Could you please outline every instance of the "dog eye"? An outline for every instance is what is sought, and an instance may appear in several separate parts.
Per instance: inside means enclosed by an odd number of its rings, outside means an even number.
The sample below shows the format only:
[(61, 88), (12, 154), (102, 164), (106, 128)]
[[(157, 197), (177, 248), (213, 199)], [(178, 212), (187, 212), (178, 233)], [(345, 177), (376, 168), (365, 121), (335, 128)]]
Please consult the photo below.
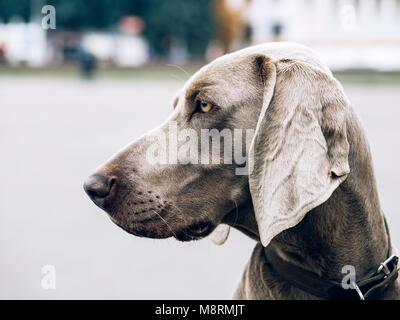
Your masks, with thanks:
[(214, 106), (210, 103), (205, 101), (198, 100), (197, 103), (198, 108), (202, 113), (206, 113), (210, 111), (213, 107)]

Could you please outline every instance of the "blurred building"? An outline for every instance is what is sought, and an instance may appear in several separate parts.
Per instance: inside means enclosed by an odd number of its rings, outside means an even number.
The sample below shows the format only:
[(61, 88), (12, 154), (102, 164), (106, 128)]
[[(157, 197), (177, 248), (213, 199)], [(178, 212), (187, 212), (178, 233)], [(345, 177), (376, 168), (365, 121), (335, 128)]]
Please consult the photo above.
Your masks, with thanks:
[(110, 64), (126, 67), (133, 67), (142, 65), (148, 62), (149, 56), (149, 50), (147, 42), (140, 34), (144, 27), (138, 25), (139, 18), (133, 17), (124, 17), (121, 21), (120, 30), (116, 32), (84, 32), (62, 31), (55, 30), (50, 32), (43, 29), (38, 21), (29, 23), (21, 22), (0, 23), (0, 62), (7, 63), (11, 65), (26, 65), (36, 67), (53, 64), (61, 64), (78, 62), (83, 53), (92, 55), (99, 63)]
[(26, 64), (32, 66), (39, 66), (44, 64), (48, 61), (47, 40), (45, 31), (42, 29), (40, 24), (34, 23), (12, 22), (7, 24), (0, 24), (0, 46), (2, 49), (2, 60), (11, 64), (12, 65)]
[(118, 66), (129, 67), (135, 67), (143, 65), (147, 63), (149, 59), (149, 49), (147, 41), (141, 36), (144, 28), (144, 22), (140, 17), (134, 16), (125, 16), (120, 20), (119, 27), (119, 32), (115, 33), (105, 32), (91, 32), (82, 34), (81, 45), (84, 50), (92, 54), (99, 61), (110, 62)]
[(400, 0), (259, 0), (252, 0), (247, 11), (247, 20), (251, 29), (253, 43), (260, 43), (268, 41), (296, 41), (310, 46), (319, 52), (334, 70), (351, 69), (400, 70)]
[[(333, 70), (368, 69), (388, 71), (400, 69), (400, 0), (208, 0), (200, 3), (178, 0), (171, 2), (144, 1), (122, 0), (117, 1), (121, 6), (111, 6), (107, 1), (85, 2), (86, 10), (80, 10), (78, 0), (71, 1), (69, 6), (65, 1), (57, 3), (57, 30), (42, 30), (40, 22), (40, 5), (32, 12), (31, 22), (20, 22), (7, 18), (7, 23), (0, 23), (0, 63), (8, 63), (12, 65), (26, 64), (32, 66), (75, 62), (84, 52), (85, 56), (91, 55), (99, 64), (110, 64), (120, 66), (139, 66), (148, 63), (151, 58), (160, 58), (179, 64), (201, 59), (207, 47), (206, 60), (211, 60), (225, 53), (240, 49), (246, 46), (271, 41), (295, 41), (310, 46), (320, 53)], [(9, 14), (23, 15), (22, 6), (10, 7)], [(102, 16), (111, 19), (99, 19), (96, 11), (101, 9)], [(0, 17), (7, 16), (3, 7)], [(128, 4), (137, 4), (129, 10)]]

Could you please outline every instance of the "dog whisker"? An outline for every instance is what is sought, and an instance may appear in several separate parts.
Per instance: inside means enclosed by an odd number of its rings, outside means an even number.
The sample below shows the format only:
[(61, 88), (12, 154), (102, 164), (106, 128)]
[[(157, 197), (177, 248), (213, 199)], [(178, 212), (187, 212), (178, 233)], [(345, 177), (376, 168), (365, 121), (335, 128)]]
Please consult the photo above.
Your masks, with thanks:
[[(178, 65), (172, 64), (166, 64), (166, 66), (170, 67), (174, 67), (185, 73), (185, 74), (187, 77), (187, 79), (186, 80), (191, 77), (190, 76), (190, 75), (185, 69)], [(185, 80), (183, 79), (178, 79), (181, 80)]]
[(151, 211), (153, 212), (163, 221), (174, 236), (177, 237), (175, 233), (164, 218), (158, 213), (154, 210)]

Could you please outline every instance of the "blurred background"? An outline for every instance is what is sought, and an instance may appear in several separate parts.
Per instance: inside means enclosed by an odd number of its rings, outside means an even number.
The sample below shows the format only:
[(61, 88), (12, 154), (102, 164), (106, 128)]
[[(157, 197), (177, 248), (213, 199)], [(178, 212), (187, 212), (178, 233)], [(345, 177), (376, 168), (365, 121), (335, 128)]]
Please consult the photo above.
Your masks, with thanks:
[[(83, 2), (79, 0), (0, 0), (0, 60), (3, 65), (13, 66), (51, 67), (90, 63), (86, 60), (92, 60), (93, 67), (137, 67), (159, 64), (167, 61), (180, 64), (202, 63), (223, 54), (243, 47), (268, 41), (297, 41), (311, 46), (317, 50), (334, 70), (365, 69), (391, 71), (400, 69), (399, 33), (400, 29), (400, 0), (304, 0), (300, 1), (280, 0), (210, 0), (196, 1), (174, 0), (169, 2), (161, 0), (90, 0)], [(47, 11), (41, 12), (45, 5), (54, 6), (56, 19), (52, 29), (44, 29), (41, 23)]]
[[(174, 240), (156, 240), (135, 238), (120, 230), (87, 198), (82, 188), (83, 180), (120, 148), (161, 123), (170, 114), (173, 95), (199, 67), (221, 55), (250, 45), (273, 41), (295, 41), (310, 46), (320, 54), (343, 84), (347, 94), (362, 122), (371, 145), (381, 202), (391, 227), (394, 246), (400, 247), (400, 217), (398, 205), (400, 116), (400, 0), (170, 0), (0, 0), (0, 188), (0, 299), (35, 299), (221, 299), (230, 298), (254, 246), (254, 242), (234, 230), (224, 247), (216, 247), (207, 239), (191, 243), (180, 243)], [(46, 274), (45, 265), (53, 266), (56, 273), (56, 288), (51, 290), (42, 285)]]

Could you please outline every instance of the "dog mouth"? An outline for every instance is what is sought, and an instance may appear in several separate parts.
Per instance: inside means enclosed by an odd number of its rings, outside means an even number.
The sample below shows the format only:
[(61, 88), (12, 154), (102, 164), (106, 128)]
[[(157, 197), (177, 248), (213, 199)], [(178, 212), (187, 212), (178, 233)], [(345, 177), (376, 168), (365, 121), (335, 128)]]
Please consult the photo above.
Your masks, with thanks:
[(216, 226), (210, 221), (200, 221), (185, 226), (184, 224), (172, 224), (164, 219), (157, 219), (157, 217), (141, 221), (137, 221), (132, 225), (114, 215), (109, 214), (109, 217), (114, 224), (130, 234), (141, 237), (159, 239), (164, 239), (169, 237), (173, 237), (180, 241), (189, 241), (201, 239), (209, 235)]
[(186, 241), (197, 240), (203, 238), (210, 234), (214, 228), (212, 223), (210, 222), (199, 222), (188, 227), (175, 234), (175, 238), (178, 238), (176, 239), (182, 241)]

